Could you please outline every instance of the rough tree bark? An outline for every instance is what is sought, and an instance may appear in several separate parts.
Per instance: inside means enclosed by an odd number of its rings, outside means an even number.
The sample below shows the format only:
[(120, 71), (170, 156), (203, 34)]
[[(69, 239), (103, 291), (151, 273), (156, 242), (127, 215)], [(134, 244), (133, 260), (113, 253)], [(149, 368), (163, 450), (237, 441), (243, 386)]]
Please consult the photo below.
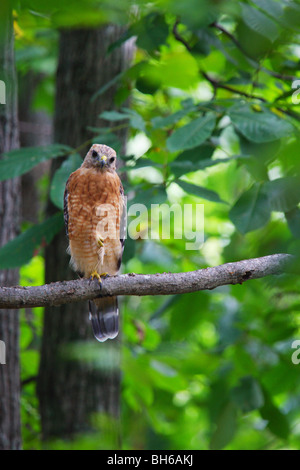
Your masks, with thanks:
[[(20, 381), (19, 358), (19, 317), (18, 310), (8, 311), (4, 309), (0, 311), (0, 339), (6, 343), (6, 364), (0, 364), (0, 450), (7, 449), (20, 449), (21, 445), (20, 418)], [(0, 9), (0, 78), (6, 84), (6, 104), (0, 104), (0, 159), (4, 152), (18, 147), (18, 130), (16, 96), (16, 77), (14, 65), (14, 44), (12, 14), (9, 2), (1, 2)], [(0, 247), (17, 235), (19, 222), (20, 190), (20, 184), (18, 179), (5, 181), (0, 183)], [(19, 279), (18, 270), (0, 270), (0, 284), (8, 286), (17, 284)]]
[[(92, 339), (91, 327), (88, 317), (88, 306), (85, 302), (77, 305), (65, 305), (58, 308), (46, 307), (44, 318), (44, 328), (38, 384), (38, 392), (41, 413), (42, 433), (45, 440), (55, 437), (72, 437), (75, 433), (90, 429), (89, 419), (92, 413), (102, 413), (107, 414), (117, 421), (119, 416), (119, 396), (120, 370), (96, 370), (79, 361), (71, 362), (61, 357), (65, 346), (72, 342)], [(110, 89), (99, 99), (91, 101), (91, 96), (128, 65), (131, 59), (132, 49), (125, 44), (110, 55), (106, 55), (107, 46), (118, 38), (122, 32), (118, 26), (108, 25), (99, 29), (62, 31), (60, 35), (59, 61), (57, 75), (57, 86), (56, 107), (54, 127), (55, 141), (77, 147), (93, 136), (86, 128), (101, 125), (97, 116), (104, 110), (112, 109), (114, 104), (113, 100), (115, 89)], [(46, 282), (73, 279), (77, 276), (69, 269), (69, 257), (66, 253), (67, 241), (65, 234), (61, 232), (46, 249)], [(108, 431), (112, 438), (109, 443), (101, 444), (114, 448), (119, 446), (119, 430), (113, 425)], [(52, 175), (62, 162), (55, 159), (52, 164)], [(48, 214), (50, 215), (57, 210), (49, 203)], [(101, 345), (108, 356), (111, 352), (107, 345)], [(119, 137), (125, 142), (126, 135), (124, 131)], [(119, 350), (118, 342), (114, 342), (115, 349)], [(87, 151), (84, 147), (82, 155)]]
[[(35, 92), (39, 84), (43, 79), (43, 75), (32, 71), (29, 71), (25, 73), (19, 74), (18, 79), (19, 86), (18, 99), (19, 131), (20, 135), (20, 147), (26, 147), (47, 145), (52, 142), (52, 118), (44, 111), (38, 111), (32, 109)], [(21, 176), (21, 222), (25, 221), (27, 222), (38, 223), (38, 213), (44, 209), (38, 190), (37, 183), (44, 173), (49, 173), (50, 161), (46, 161), (41, 163), (28, 172)]]

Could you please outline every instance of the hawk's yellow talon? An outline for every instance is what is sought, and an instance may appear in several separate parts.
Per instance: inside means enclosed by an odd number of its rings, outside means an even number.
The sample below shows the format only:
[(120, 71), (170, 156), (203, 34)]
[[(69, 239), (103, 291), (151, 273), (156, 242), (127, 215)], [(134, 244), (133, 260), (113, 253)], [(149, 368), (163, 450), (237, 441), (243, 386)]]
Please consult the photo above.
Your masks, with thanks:
[(90, 276), (90, 279), (91, 281), (95, 279), (96, 278), (100, 284), (102, 283), (102, 279), (100, 278), (104, 277), (104, 278), (108, 276), (108, 273), (106, 272), (100, 274), (96, 271), (93, 271)]
[(96, 271), (94, 271), (91, 273), (90, 280), (94, 280), (95, 278), (98, 279), (99, 283), (103, 282), (101, 280), (101, 275)]

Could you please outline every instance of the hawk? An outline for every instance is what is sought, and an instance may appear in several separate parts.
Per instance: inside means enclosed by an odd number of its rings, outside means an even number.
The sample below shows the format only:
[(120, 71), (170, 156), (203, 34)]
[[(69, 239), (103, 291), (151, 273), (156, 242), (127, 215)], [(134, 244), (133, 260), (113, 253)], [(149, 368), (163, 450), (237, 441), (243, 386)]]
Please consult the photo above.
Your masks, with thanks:
[[(124, 192), (122, 184), (116, 170), (116, 152), (106, 145), (94, 144), (88, 152), (80, 168), (71, 174), (67, 181), (64, 196), (64, 214), (66, 230), (69, 241), (69, 246), (68, 250), (71, 256), (70, 265), (83, 276), (92, 279), (97, 278), (101, 284), (101, 276), (117, 274), (120, 268), (124, 246), (124, 237), (120, 236), (121, 221), (125, 211)], [(118, 335), (119, 313), (117, 297), (106, 297), (89, 301), (89, 313), (94, 334), (98, 341), (102, 342), (109, 338), (113, 339)]]

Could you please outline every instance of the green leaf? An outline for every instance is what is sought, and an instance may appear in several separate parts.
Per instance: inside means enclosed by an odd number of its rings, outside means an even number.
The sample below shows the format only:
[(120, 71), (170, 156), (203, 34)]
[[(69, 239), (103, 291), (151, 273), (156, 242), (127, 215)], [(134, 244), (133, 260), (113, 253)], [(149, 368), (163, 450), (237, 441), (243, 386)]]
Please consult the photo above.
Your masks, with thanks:
[(211, 134), (215, 126), (216, 121), (216, 117), (214, 113), (210, 112), (203, 116), (195, 119), (186, 125), (174, 131), (172, 135), (167, 139), (167, 147), (171, 152), (175, 151), (188, 149), (196, 147), (202, 144)]
[(99, 117), (105, 120), (111, 121), (130, 120), (130, 125), (134, 128), (142, 131), (145, 132), (145, 124), (143, 119), (142, 116), (135, 111), (127, 108), (123, 108), (121, 110), (125, 112), (111, 111), (105, 111), (100, 114)]
[(187, 150), (182, 153), (178, 155), (176, 159), (170, 163), (170, 168), (172, 172), (177, 178), (182, 175), (187, 173), (196, 171), (213, 165), (219, 162), (221, 160), (212, 160), (211, 157), (215, 149), (213, 145), (203, 144), (191, 150)]
[(238, 312), (230, 310), (229, 312), (228, 310), (223, 313), (216, 326), (219, 337), (219, 343), (221, 348), (227, 347), (231, 344), (236, 344), (241, 337), (242, 333), (240, 328), (238, 327), (240, 319), (240, 316)]
[(244, 156), (238, 160), (243, 164), (244, 164), (248, 171), (254, 179), (254, 180), (258, 182), (267, 181), (268, 179), (268, 169), (264, 162), (253, 157), (244, 157)]
[(91, 101), (92, 102), (98, 97), (105, 93), (107, 90), (120, 81), (120, 79), (124, 76), (125, 72), (124, 71), (116, 75), (103, 86), (92, 96)]
[(268, 0), (252, 0), (252, 2), (256, 5), (262, 10), (269, 16), (272, 16), (277, 22), (281, 22), (282, 17), (284, 10), (284, 6), (280, 1)]
[(213, 160), (209, 158), (207, 159), (199, 161), (197, 164), (189, 161), (184, 162), (178, 161), (171, 162), (170, 167), (171, 171), (176, 178), (178, 178), (183, 175), (200, 170), (222, 163), (226, 163), (232, 160), (230, 158), (220, 159), (215, 159)]
[[(209, 296), (204, 292), (195, 292), (188, 294), (184, 294), (174, 297), (172, 304), (169, 305), (170, 319), (170, 328), (172, 336), (177, 340), (181, 340), (188, 337), (192, 332), (196, 331), (201, 321), (198, 309), (193, 308), (196, 305), (201, 305), (201, 308), (204, 312), (209, 306)], [(185, 315), (188, 310), (189, 315)]]
[(180, 180), (175, 180), (176, 184), (177, 184), (186, 192), (194, 195), (200, 198), (206, 199), (215, 202), (220, 202), (224, 203), (225, 201), (222, 200), (216, 192), (209, 189)]
[(242, 16), (243, 20), (247, 26), (256, 32), (269, 39), (273, 42), (276, 40), (279, 34), (278, 27), (275, 22), (259, 10), (249, 5), (243, 3), (239, 5), (241, 5), (242, 11)]
[(63, 156), (71, 152), (72, 148), (65, 145), (56, 144), (39, 147), (29, 147), (13, 150), (4, 154), (4, 159), (0, 161), (0, 181), (17, 177), (29, 171), (38, 164), (49, 159)]
[(263, 392), (259, 384), (253, 377), (249, 376), (245, 376), (240, 379), (240, 384), (232, 390), (231, 395), (234, 402), (241, 409), (243, 413), (247, 413), (256, 409), (261, 408), (264, 404), (264, 399)]
[(64, 203), (63, 199), (65, 188), (66, 183), (71, 173), (78, 169), (82, 163), (82, 157), (78, 154), (72, 154), (64, 161), (59, 169), (55, 173), (51, 183), (50, 190), (50, 196), (51, 200), (59, 209), (63, 209)]
[(135, 129), (142, 130), (140, 131), (145, 132), (145, 123), (141, 115), (135, 111), (131, 109), (127, 108), (122, 108), (122, 112), (123, 111), (126, 113), (130, 120), (130, 125)]
[(2, 247), (0, 249), (0, 268), (5, 269), (18, 267), (30, 261), (30, 259), (34, 256), (37, 249), (49, 243), (53, 238), (62, 228), (64, 224), (63, 214), (60, 211), (47, 220), (28, 229)]
[(27, 377), (36, 375), (38, 372), (38, 368), (40, 360), (39, 354), (38, 350), (31, 349), (27, 349), (27, 350), (22, 351), (22, 361), (23, 363), (22, 372), (24, 372), (23, 368), (25, 368), (26, 374)]
[(291, 3), (285, 5), (283, 20), (283, 21), (287, 28), (291, 29), (292, 27), (298, 33), (299, 29), (300, 15), (300, 5), (295, 3), (296, 2), (289, 2)]
[(267, 165), (273, 161), (276, 157), (280, 149), (281, 144), (281, 140), (275, 140), (270, 142), (262, 143), (257, 143), (251, 142), (240, 135), (240, 145), (242, 154), (252, 156), (256, 159)]
[(295, 208), (300, 201), (300, 182), (298, 177), (283, 177), (264, 183), (264, 190), (269, 200), (269, 204), (272, 210), (282, 212), (286, 212), (291, 210)]
[(173, 263), (173, 259), (170, 253), (165, 246), (161, 243), (156, 243), (151, 240), (146, 240), (143, 246), (143, 249), (140, 255), (140, 259), (143, 264), (155, 264), (159, 266), (164, 267), (164, 269), (172, 269)]
[(138, 77), (135, 83), (135, 88), (139, 91), (144, 94), (148, 94), (153, 95), (157, 92), (160, 87), (161, 83), (159, 79), (154, 77), (148, 76), (150, 75), (145, 74), (145, 75)]
[(148, 208), (153, 204), (162, 204), (167, 198), (167, 194), (165, 188), (162, 186), (153, 186), (153, 187), (146, 189), (141, 188), (142, 190), (137, 189), (135, 197), (132, 200), (128, 201), (128, 208), (135, 204), (142, 204), (146, 206)]
[(126, 114), (116, 111), (104, 111), (98, 116), (101, 118), (105, 120), (112, 121), (117, 121), (129, 119), (129, 116)]
[(152, 368), (158, 372), (166, 377), (173, 377), (177, 375), (177, 373), (175, 369), (166, 364), (156, 360), (151, 360), (150, 365)]
[(165, 20), (164, 15), (157, 12), (151, 12), (136, 23), (130, 28), (130, 34), (137, 36), (137, 46), (150, 52), (150, 53), (159, 48), (160, 45), (165, 43), (167, 39), (169, 32), (169, 28)]
[[(273, 143), (277, 143), (277, 141), (265, 144), (255, 144), (240, 136), (241, 140), (241, 145), (242, 155), (238, 156), (237, 158), (240, 163), (246, 167), (248, 171), (255, 180), (259, 182), (265, 181), (269, 181), (268, 170), (268, 148), (270, 145), (273, 146)], [(271, 159), (275, 159), (275, 155), (269, 158)]]
[(214, 146), (208, 143), (206, 144), (206, 143), (190, 150), (187, 150), (178, 155), (174, 163), (177, 162), (183, 162), (181, 163), (188, 161), (194, 164), (196, 164), (200, 161), (204, 160), (209, 159), (211, 158), (215, 149)]
[(243, 193), (229, 212), (229, 216), (231, 220), (241, 233), (245, 234), (250, 231), (255, 230), (265, 225), (268, 221), (270, 217), (270, 211), (269, 202), (267, 197), (263, 190), (263, 187), (261, 183), (255, 183), (249, 190)]
[(289, 423), (286, 416), (274, 405), (270, 396), (266, 389), (263, 389), (264, 399), (264, 406), (260, 410), (260, 414), (263, 419), (269, 421), (267, 426), (272, 433), (277, 436), (283, 439), (288, 438), (290, 432), (290, 428)]
[(236, 129), (245, 137), (249, 140), (258, 143), (268, 142), (277, 140), (283, 137), (289, 136), (293, 132), (293, 127), (290, 123), (264, 108), (261, 108), (260, 112), (255, 111), (247, 104), (242, 105), (234, 105), (229, 111), (229, 116)]
[(120, 37), (120, 38), (108, 46), (107, 51), (107, 56), (117, 48), (119, 47), (132, 36), (130, 30), (126, 30)]
[(300, 238), (300, 211), (298, 207), (295, 208), (285, 213), (285, 216), (290, 230), (292, 234), (295, 238)]
[[(165, 48), (162, 52), (160, 62), (156, 67), (156, 74), (161, 78), (162, 87), (167, 87), (165, 88), (173, 87), (185, 90), (190, 90), (198, 85), (199, 81), (199, 67), (195, 57), (185, 49), (178, 49), (174, 50)], [(178, 73), (182, 70), (185, 73)]]
[(153, 167), (160, 168), (163, 166), (162, 165), (158, 163), (154, 163), (152, 160), (142, 157), (141, 157), (136, 160), (134, 160), (135, 164), (133, 165), (128, 165), (120, 167), (119, 171), (129, 171), (147, 167)]
[(133, 258), (134, 258), (136, 249), (136, 240), (132, 239), (131, 237), (127, 237), (125, 241), (125, 247), (122, 259), (122, 264), (125, 264)]
[(217, 422), (217, 427), (215, 431), (212, 436), (210, 443), (210, 450), (216, 450), (223, 449), (232, 439), (235, 434), (237, 425), (237, 410), (234, 404), (230, 401), (226, 403), (226, 404), (219, 415)]
[(194, 109), (196, 108), (194, 106), (187, 109), (182, 109), (168, 116), (161, 117), (159, 116), (152, 119), (151, 122), (153, 126), (155, 129), (167, 127), (171, 126), (175, 124), (181, 119)]
[(29, 45), (19, 49), (17, 49), (15, 55), (16, 53), (16, 62), (19, 66), (20, 65), (28, 63), (32, 63), (34, 60), (45, 57), (48, 53), (47, 48), (40, 46), (33, 45)]
[(177, 392), (177, 391), (186, 387), (186, 383), (183, 377), (176, 373), (176, 370), (175, 370), (166, 364), (153, 360), (151, 362), (151, 366), (149, 370), (149, 374), (152, 382), (155, 386), (155, 388), (167, 391), (173, 393)]

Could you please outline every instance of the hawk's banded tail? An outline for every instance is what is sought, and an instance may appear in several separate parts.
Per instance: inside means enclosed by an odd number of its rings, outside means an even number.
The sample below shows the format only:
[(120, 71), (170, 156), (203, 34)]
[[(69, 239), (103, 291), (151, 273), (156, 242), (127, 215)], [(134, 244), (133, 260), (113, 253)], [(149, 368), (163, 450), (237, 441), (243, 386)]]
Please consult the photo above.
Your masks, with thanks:
[(119, 329), (119, 313), (118, 302), (117, 297), (104, 297), (106, 298), (96, 299), (93, 301), (89, 301), (89, 314), (92, 325), (93, 331), (95, 336), (98, 341), (103, 342), (108, 339), (112, 339), (116, 337), (118, 333)]

